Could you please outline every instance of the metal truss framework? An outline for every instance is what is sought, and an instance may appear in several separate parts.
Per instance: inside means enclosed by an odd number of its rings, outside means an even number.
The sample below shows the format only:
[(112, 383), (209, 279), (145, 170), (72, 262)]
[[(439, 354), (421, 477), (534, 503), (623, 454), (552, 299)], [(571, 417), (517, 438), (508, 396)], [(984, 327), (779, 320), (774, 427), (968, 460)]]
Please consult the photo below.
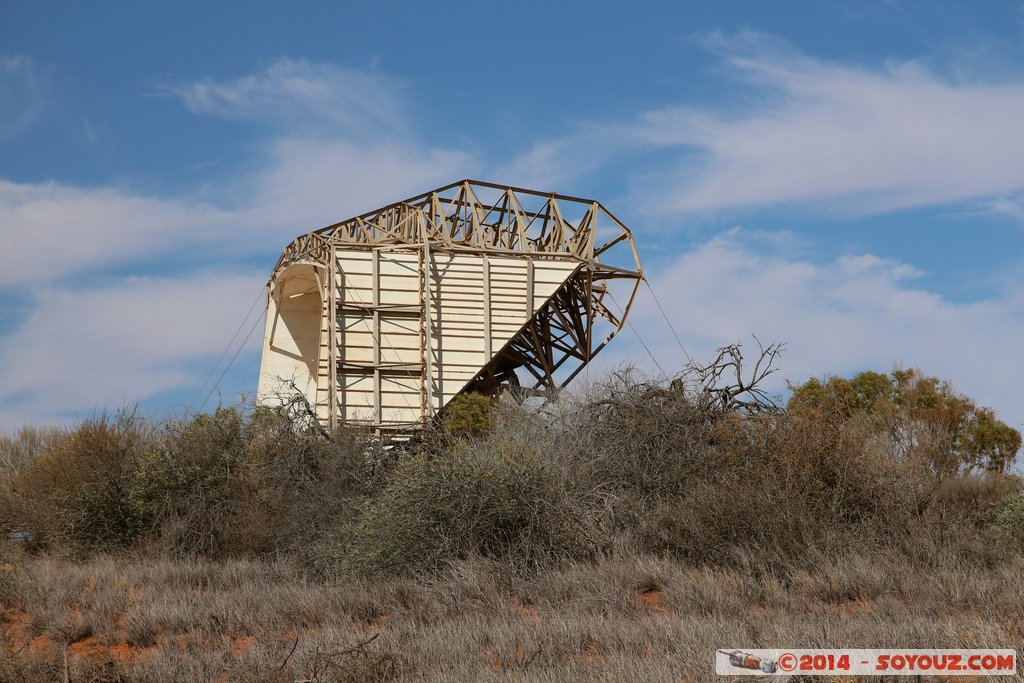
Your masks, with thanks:
[[(337, 254), (362, 250), (416, 252), (422, 272), (418, 311), (432, 311), (431, 262), (441, 255), (470, 255), (482, 259), (485, 275), (489, 257), (525, 259), (529, 292), (533, 291), (534, 265), (544, 261), (570, 262), (569, 275), (501, 348), (486, 348), (489, 359), (460, 392), (497, 392), (502, 385), (519, 385), (515, 370), (523, 368), (534, 392), (549, 392), (569, 383), (624, 326), (644, 275), (631, 231), (597, 201), (471, 180), (463, 180), (298, 237), (283, 251), (267, 286), (271, 298), (279, 276), (292, 265), (309, 264), (321, 272), (324, 313), (332, 332), (329, 348), (329, 390), (318, 408), (328, 424), (342, 419), (337, 397), (338, 383), (345, 374), (355, 371), (334, 339), (335, 320), (351, 302), (340, 301), (335, 284)], [(397, 371), (420, 378), (424, 396), (421, 419), (409, 424), (390, 424), (380, 416), (367, 425), (380, 430), (402, 430), (426, 425), (445, 405), (432, 406), (427, 395), (434, 369), (431, 365), (432, 315), (421, 313), (418, 317), (422, 337), (420, 363), (399, 368), (382, 361), (380, 348), (357, 371), (373, 373), (378, 398), (382, 374)], [(612, 298), (610, 286), (617, 281), (622, 300)], [(383, 310), (381, 304), (366, 302), (365, 310)], [(486, 318), (490, 313), (490, 303), (480, 313)], [(373, 255), (375, 288), (378, 264)], [(374, 324), (379, 337), (380, 319), (375, 317)], [(413, 308), (403, 307), (404, 313), (412, 315)]]

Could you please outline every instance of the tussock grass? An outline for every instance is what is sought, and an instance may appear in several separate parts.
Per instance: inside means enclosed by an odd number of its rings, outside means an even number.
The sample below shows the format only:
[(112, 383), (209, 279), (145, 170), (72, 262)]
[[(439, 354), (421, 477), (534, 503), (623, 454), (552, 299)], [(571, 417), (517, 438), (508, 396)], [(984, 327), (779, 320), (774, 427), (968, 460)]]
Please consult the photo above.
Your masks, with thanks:
[(767, 577), (756, 569), (693, 567), (665, 557), (641, 556), (572, 563), (526, 576), (497, 561), (480, 558), (456, 562), (427, 577), (399, 577), (343, 581), (313, 580), (296, 564), (289, 561), (148, 559), (99, 556), (77, 565), (52, 557), (35, 557), (15, 569), (3, 601), (38, 617), (31, 632), (50, 641), (50, 650), (21, 650), (0, 661), (0, 680), (61, 680), (64, 650), (87, 636), (106, 645), (91, 657), (69, 656), (70, 680), (216, 680), (269, 681), (320, 680), (620, 680), (641, 676), (646, 680), (713, 680), (713, 650), (728, 644), (875, 647), (1024, 647), (1018, 616), (1024, 612), (1024, 564), (1020, 560), (982, 572), (952, 563), (926, 574), (907, 574), (898, 556), (853, 554), (822, 561), (816, 570), (801, 570), (785, 580)]

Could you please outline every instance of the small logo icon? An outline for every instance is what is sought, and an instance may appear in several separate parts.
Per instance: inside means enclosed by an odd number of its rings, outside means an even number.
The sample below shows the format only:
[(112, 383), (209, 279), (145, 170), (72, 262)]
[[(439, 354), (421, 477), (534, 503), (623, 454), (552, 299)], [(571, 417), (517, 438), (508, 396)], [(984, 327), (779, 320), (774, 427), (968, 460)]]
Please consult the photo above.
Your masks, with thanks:
[(733, 667), (744, 669), (755, 670), (770, 674), (776, 673), (778, 669), (778, 664), (776, 661), (758, 657), (738, 650), (731, 651), (719, 650), (719, 652), (728, 656), (729, 662)]

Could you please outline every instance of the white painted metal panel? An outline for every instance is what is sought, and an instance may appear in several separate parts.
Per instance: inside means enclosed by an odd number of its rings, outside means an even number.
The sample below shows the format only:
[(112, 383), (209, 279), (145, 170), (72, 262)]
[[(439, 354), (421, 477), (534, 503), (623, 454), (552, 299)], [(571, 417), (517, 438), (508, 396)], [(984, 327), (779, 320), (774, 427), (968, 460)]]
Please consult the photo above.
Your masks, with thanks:
[[(336, 300), (340, 305), (334, 337), (339, 361), (337, 399), (341, 419), (375, 424), (396, 423), (421, 423), (455, 397), (512, 338), (578, 267), (579, 261), (571, 258), (542, 260), (477, 254), (430, 253), (429, 269), (420, 267), (424, 257), (421, 250), (378, 248), (336, 252)], [(431, 331), (430, 344), (424, 335), (428, 326)]]

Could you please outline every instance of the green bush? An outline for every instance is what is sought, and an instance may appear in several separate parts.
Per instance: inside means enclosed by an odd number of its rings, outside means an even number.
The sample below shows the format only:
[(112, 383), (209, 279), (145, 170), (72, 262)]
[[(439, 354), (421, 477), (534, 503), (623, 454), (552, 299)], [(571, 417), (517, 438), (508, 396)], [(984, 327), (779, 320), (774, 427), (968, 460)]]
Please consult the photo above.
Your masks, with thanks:
[(491, 430), (494, 425), (494, 411), (491, 397), (475, 393), (467, 393), (456, 396), (444, 409), (443, 422), (446, 431), (455, 436), (478, 436)]
[(133, 503), (151, 521), (149, 537), (174, 554), (194, 554), (217, 555), (226, 551), (225, 533), (229, 528), (227, 519), (236, 504), (237, 492), (236, 475), (246, 453), (246, 418), (236, 408), (218, 408), (211, 414), (203, 414), (170, 422), (163, 426), (159, 447), (151, 450), (137, 465), (133, 473), (131, 496)]
[(881, 433), (888, 432), (888, 448), (923, 462), (938, 477), (968, 473), (977, 468), (1003, 474), (1010, 469), (1022, 445), (1021, 433), (997, 419), (992, 409), (978, 406), (971, 399), (955, 392), (950, 383), (914, 370), (895, 370), (888, 375), (868, 371), (859, 373), (849, 380), (837, 377), (812, 378), (802, 385), (791, 387), (793, 392), (788, 404), (790, 413), (816, 416), (835, 415), (873, 422)]
[(996, 516), (996, 526), (1006, 541), (1017, 551), (1024, 553), (1024, 494), (1018, 493), (1005, 497)]
[(532, 452), (495, 444), (472, 448), (461, 446), (436, 455), (415, 455), (401, 464), (380, 493), (364, 503), (359, 520), (343, 530), (342, 565), (366, 572), (405, 572), (436, 568), (449, 561), (473, 555), (501, 557), (528, 567), (560, 558), (585, 554), (589, 548), (582, 510), (569, 493), (565, 478), (554, 463)]
[(102, 417), (85, 421), (52, 444), (48, 450), (34, 458), (15, 475), (4, 499), (2, 514), (4, 527), (37, 532), (45, 542), (65, 545), (79, 549), (94, 550), (126, 546), (135, 541), (148, 524), (145, 512), (135, 505), (131, 494), (135, 469), (152, 445), (151, 433), (146, 423), (130, 414), (121, 414), (114, 417)]

